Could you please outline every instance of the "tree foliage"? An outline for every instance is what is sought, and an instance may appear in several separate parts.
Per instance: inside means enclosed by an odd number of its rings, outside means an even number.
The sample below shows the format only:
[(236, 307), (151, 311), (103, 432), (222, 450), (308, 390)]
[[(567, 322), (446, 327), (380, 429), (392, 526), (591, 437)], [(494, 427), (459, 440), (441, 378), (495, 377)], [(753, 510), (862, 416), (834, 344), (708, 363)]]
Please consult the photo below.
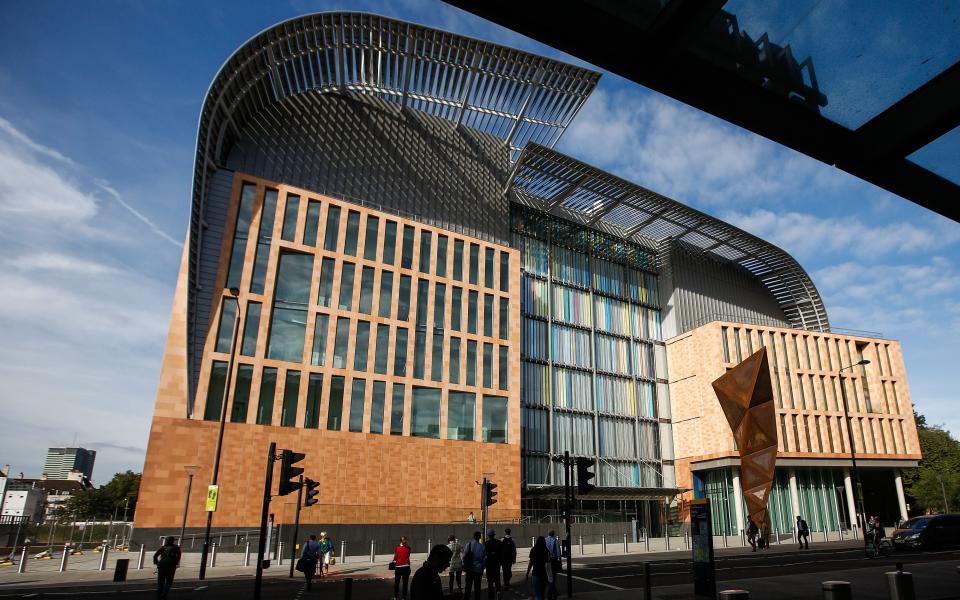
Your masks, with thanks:
[(128, 470), (122, 473), (118, 473), (106, 484), (96, 489), (87, 490), (74, 494), (66, 503), (65, 511), (73, 518), (83, 520), (111, 520), (115, 514), (117, 519), (123, 519), (125, 504), (127, 519), (132, 518), (135, 510), (141, 475)]
[(924, 415), (915, 415), (918, 429), (918, 435), (923, 457), (917, 470), (903, 475), (907, 494), (913, 499), (914, 508), (927, 512), (944, 512), (948, 510), (960, 513), (960, 443), (939, 425), (928, 425)]

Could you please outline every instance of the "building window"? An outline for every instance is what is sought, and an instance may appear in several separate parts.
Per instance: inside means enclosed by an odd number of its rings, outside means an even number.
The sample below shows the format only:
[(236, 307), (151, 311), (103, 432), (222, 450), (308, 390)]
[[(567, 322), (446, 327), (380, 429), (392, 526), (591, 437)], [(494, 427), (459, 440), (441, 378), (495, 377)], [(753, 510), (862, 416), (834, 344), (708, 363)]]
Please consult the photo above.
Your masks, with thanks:
[(260, 294), (264, 293), (264, 282), (268, 267), (278, 196), (277, 190), (267, 189), (265, 193), (257, 242), (253, 273), (250, 286), (250, 292)]
[(509, 253), (505, 251), (500, 251), (500, 265), (499, 269), (500, 285), (500, 291), (505, 292), (509, 292), (509, 278), (510, 274), (509, 269)]
[(403, 321), (409, 320), (410, 299), (411, 291), (411, 277), (406, 275), (401, 275), (398, 298), (398, 308), (397, 319)]
[(492, 366), (493, 358), (493, 345), (489, 343), (483, 343), (483, 386), (489, 388), (493, 388), (493, 370)]
[(781, 435), (783, 444), (783, 450), (788, 452), (790, 449), (790, 447), (787, 426), (786, 425), (786, 415), (782, 414), (780, 416), (781, 431)]
[(432, 240), (431, 232), (423, 230), (421, 229), (419, 262), (419, 271), (425, 273), (430, 273), (430, 259)]
[(267, 358), (301, 363), (303, 358), (307, 311), (313, 265), (313, 254), (281, 253), (276, 278), (274, 303), (267, 354)]
[(730, 353), (728, 339), (727, 335), (728, 333), (728, 327), (722, 327), (721, 330), (722, 343), (724, 360), (725, 364), (730, 362)]
[(403, 431), (405, 392), (405, 386), (401, 384), (393, 384), (392, 391), (390, 433), (392, 435), (402, 435)]
[(449, 360), (449, 382), (452, 384), (460, 384), (460, 360), (461, 340), (457, 337), (450, 337)]
[(258, 403), (257, 416), (256, 421), (258, 425), (271, 425), (274, 400), (276, 391), (277, 377), (277, 368), (265, 367), (262, 372)]
[(339, 206), (332, 205), (328, 206), (324, 245), (324, 250), (336, 252), (338, 244), (339, 227), (341, 210)]
[(401, 260), (401, 268), (407, 269), (412, 268), (413, 258), (413, 247), (415, 230), (412, 226), (404, 225), (403, 230), (403, 234)]
[(281, 234), (281, 239), (285, 241), (294, 241), (296, 236), (296, 229), (300, 200), (299, 196), (291, 195), (286, 195), (285, 209)]
[(469, 333), (476, 334), (478, 329), (477, 322), (478, 324), (478, 291), (468, 291), (468, 321), (467, 328)]
[(499, 302), (500, 306), (499, 315), (499, 337), (504, 340), (509, 339), (509, 299), (506, 297), (501, 297)]
[(353, 379), (352, 384), (350, 404), (350, 412), (348, 428), (350, 432), (362, 432), (363, 428), (364, 409), (365, 399), (365, 389), (366, 381), (363, 379)]
[(478, 244), (470, 243), (469, 283), (475, 285), (479, 283), (479, 254), (480, 248)]
[(333, 376), (331, 379), (331, 386), (328, 410), (327, 430), (340, 430), (343, 410), (344, 382), (344, 377), (340, 376)]
[(477, 351), (477, 342), (473, 340), (467, 340), (466, 375), (466, 384), (472, 386), (476, 386)]
[(321, 206), (319, 201), (309, 201), (306, 215), (304, 232), (303, 237), (303, 244), (312, 247), (316, 246), (319, 223), (320, 211)]
[(441, 283), (436, 283), (435, 286), (434, 309), (434, 328), (442, 330), (444, 329), (445, 314), (446, 314), (445, 297), (446, 286)]
[(339, 293), (338, 308), (341, 310), (352, 310), (352, 301), (355, 273), (355, 264), (345, 262), (342, 266), (341, 271), (340, 288)]
[(381, 261), (384, 264), (389, 265), (393, 265), (395, 260), (396, 238), (397, 223), (393, 221), (386, 221), (385, 226), (383, 253)]
[(463, 281), (463, 264), (464, 244), (463, 240), (455, 239), (454, 244), (453, 267), (453, 279), (459, 281)]
[(320, 406), (321, 400), (323, 375), (312, 372), (309, 376), (304, 423), (305, 428), (317, 429), (319, 425)]
[(322, 258), (321, 270), (318, 289), (318, 298), (317, 302), (320, 307), (330, 307), (332, 300), (333, 281), (335, 268), (335, 260), (331, 258)]
[(447, 439), (467, 441), (472, 441), (476, 438), (474, 432), (475, 424), (475, 394), (466, 392), (450, 391), (448, 395), (448, 428)]
[(393, 374), (396, 376), (406, 376), (407, 359), (408, 328), (397, 328), (395, 346), (395, 356)]
[(379, 434), (383, 434), (383, 425), (385, 401), (385, 393), (386, 383), (382, 381), (373, 381), (371, 410), (370, 433)]
[(220, 319), (219, 322), (217, 339), (215, 347), (215, 351), (221, 353), (230, 353), (235, 322), (237, 315), (238, 301), (234, 298), (225, 298), (222, 299)]
[(314, 341), (311, 356), (311, 364), (315, 366), (323, 366), (325, 363), (325, 358), (329, 321), (329, 316), (322, 313), (318, 313), (315, 318)]
[(733, 331), (734, 338), (733, 340), (735, 349), (737, 364), (743, 361), (742, 360), (741, 348), (740, 339), (740, 328), (734, 328)]
[(495, 287), (494, 276), (494, 266), (495, 252), (493, 248), (485, 248), (484, 269), (484, 286), (491, 289)]
[(300, 373), (296, 371), (287, 371), (284, 387), (284, 392), (281, 416), (281, 426), (288, 427), (293, 427), (295, 426), (298, 401), (299, 395)]
[(499, 362), (498, 369), (499, 389), (504, 390), (508, 389), (509, 370), (508, 367), (508, 354), (509, 348), (506, 346), (499, 346)]
[(448, 241), (448, 237), (444, 235), (438, 235), (436, 266), (436, 275), (439, 277), (447, 277), (447, 261)]
[(411, 435), (416, 437), (439, 438), (441, 390), (436, 388), (413, 387)]
[(235, 388), (231, 411), (231, 422), (236, 423), (245, 423), (247, 416), (253, 373), (253, 365), (240, 364), (237, 371)]
[(484, 395), (483, 400), (482, 413), (482, 441), (496, 443), (507, 443), (507, 398), (503, 397)]
[(413, 361), (413, 378), (423, 379), (425, 371), (424, 366), (424, 359), (426, 340), (426, 331), (422, 329), (418, 328), (415, 334), (414, 354)]
[(363, 258), (367, 260), (375, 260), (378, 242), (379, 217), (368, 215), (366, 219), (366, 225), (364, 239), (364, 254)]
[(234, 233), (234, 238), (228, 272), (226, 288), (239, 288), (241, 283), (250, 224), (256, 192), (256, 186), (252, 184), (243, 184)]
[(372, 303), (374, 283), (375, 269), (371, 267), (363, 267), (362, 271), (360, 295), (359, 300), (359, 312), (366, 314), (372, 314)]
[(356, 257), (357, 249), (359, 230), (360, 213), (352, 210), (348, 212), (348, 217), (345, 235), (344, 254)]
[(378, 316), (390, 319), (392, 306), (393, 273), (389, 271), (382, 271), (381, 276), (380, 291), (378, 305)]
[(484, 294), (484, 305), (483, 320), (484, 324), (483, 329), (485, 336), (492, 337), (493, 335), (494, 315), (493, 311), (494, 297), (489, 294)]
[(377, 327), (375, 357), (374, 372), (380, 374), (386, 374), (388, 365), (389, 325), (383, 324), (378, 324)]
[(246, 317), (244, 323), (244, 330), (241, 347), (241, 355), (248, 356), (255, 356), (258, 337), (261, 307), (261, 303), (257, 302), (248, 302)]
[(416, 325), (423, 327), (427, 326), (428, 306), (428, 299), (429, 281), (425, 279), (418, 279), (416, 314)]
[(337, 325), (336, 329), (333, 362), (332, 366), (335, 368), (346, 368), (347, 348), (348, 348), (350, 320), (348, 317), (339, 317), (337, 320)]
[(456, 287), (452, 287), (451, 316), (451, 330), (456, 331), (460, 331), (462, 326), (461, 323), (462, 309), (462, 288)]
[(209, 383), (207, 393), (207, 399), (204, 414), (204, 420), (216, 421), (220, 419), (221, 404), (223, 400), (225, 382), (227, 371), (227, 362), (223, 361), (213, 361), (211, 368)]
[(799, 452), (803, 450), (800, 446), (800, 438), (798, 426), (798, 415), (790, 415), (790, 419), (792, 424), (793, 434), (793, 440), (795, 441), (796, 449)]
[(431, 372), (431, 379), (435, 381), (442, 381), (442, 376), (443, 338), (443, 333), (434, 333), (433, 338)]
[(370, 328), (370, 323), (366, 321), (358, 321), (356, 328), (354, 366), (354, 370), (362, 372), (367, 370), (368, 351)]

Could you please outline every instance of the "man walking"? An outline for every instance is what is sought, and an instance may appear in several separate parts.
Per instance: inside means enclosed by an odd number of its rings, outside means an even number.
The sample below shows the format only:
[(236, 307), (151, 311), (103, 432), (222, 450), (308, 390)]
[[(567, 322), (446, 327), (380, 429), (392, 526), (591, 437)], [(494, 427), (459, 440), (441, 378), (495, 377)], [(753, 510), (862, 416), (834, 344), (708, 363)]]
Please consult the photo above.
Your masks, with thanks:
[(797, 538), (801, 549), (809, 549), (809, 528), (807, 523), (799, 514), (796, 518), (796, 524)]
[(502, 542), (495, 537), (495, 532), (492, 528), (487, 530), (487, 537), (485, 541), (486, 565), (486, 571), (489, 600), (498, 600), (501, 593), (501, 583), (502, 553), (503, 547)]
[(512, 537), (510, 528), (505, 528), (505, 534), (501, 540), (502, 546), (502, 554), (501, 559), (503, 575), (503, 589), (509, 589), (512, 576), (512, 566), (516, 563), (517, 553), (517, 549), (515, 541)]
[(480, 600), (480, 596), (481, 584), (486, 557), (484, 545), (480, 543), (481, 533), (477, 530), (473, 535), (473, 539), (464, 546), (463, 551), (463, 568), (466, 578), (466, 589), (464, 600), (470, 600), (475, 591), (475, 600)]
[(546, 539), (546, 543), (552, 575), (552, 581), (550, 581), (550, 574), (548, 574), (548, 581), (547, 600), (556, 600), (559, 595), (556, 583), (562, 570), (562, 550), (560, 540), (558, 539), (554, 530), (550, 530)]
[(417, 571), (414, 575), (411, 583), (410, 596), (411, 600), (443, 600), (443, 587), (440, 573), (446, 570), (451, 562), (452, 552), (448, 546), (440, 544), (433, 546), (425, 563)]
[(176, 570), (178, 568), (181, 557), (181, 550), (175, 543), (175, 538), (171, 536), (166, 538), (163, 546), (156, 551), (153, 557), (153, 563), (157, 568), (158, 581), (157, 594), (158, 600), (166, 600), (172, 585)]
[(757, 538), (759, 530), (752, 518), (749, 521), (747, 532), (747, 539), (752, 548), (752, 552), (756, 552), (757, 548)]

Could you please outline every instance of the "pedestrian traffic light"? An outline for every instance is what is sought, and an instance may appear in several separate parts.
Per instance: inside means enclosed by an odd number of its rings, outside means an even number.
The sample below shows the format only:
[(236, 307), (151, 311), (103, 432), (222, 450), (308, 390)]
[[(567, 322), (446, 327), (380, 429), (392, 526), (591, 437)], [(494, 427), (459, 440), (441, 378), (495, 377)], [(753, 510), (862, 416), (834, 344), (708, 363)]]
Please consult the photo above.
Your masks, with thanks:
[(306, 493), (304, 501), (304, 507), (308, 507), (318, 503), (318, 499), (315, 497), (319, 495), (319, 490), (315, 489), (321, 484), (320, 483), (309, 478), (305, 478), (304, 485), (306, 489)]
[(596, 476), (591, 470), (594, 466), (593, 460), (585, 457), (576, 457), (577, 483), (578, 493), (582, 495), (586, 494), (595, 489), (596, 486), (589, 482)]
[(491, 481), (487, 480), (486, 483), (486, 487), (484, 491), (484, 506), (490, 506), (496, 503), (497, 501), (495, 498), (497, 485)]
[(297, 479), (303, 472), (303, 467), (293, 466), (305, 458), (305, 454), (283, 449), (281, 455), (281, 465), (280, 478), (278, 490), (278, 495), (283, 496), (296, 491), (300, 485)]

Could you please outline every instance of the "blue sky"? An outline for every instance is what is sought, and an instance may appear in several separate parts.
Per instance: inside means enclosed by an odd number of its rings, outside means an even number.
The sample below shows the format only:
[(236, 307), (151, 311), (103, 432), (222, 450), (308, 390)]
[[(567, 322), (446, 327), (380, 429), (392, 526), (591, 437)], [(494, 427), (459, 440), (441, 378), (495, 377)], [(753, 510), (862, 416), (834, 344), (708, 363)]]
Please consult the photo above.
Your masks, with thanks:
[[(6, 421), (0, 459), (16, 472), (39, 476), (47, 446), (75, 443), (99, 450), (95, 479), (104, 483), (116, 470), (141, 469), (175, 281), (187, 222), (197, 119), (208, 84), (229, 54), (255, 33), (281, 20), (315, 11), (364, 9), (576, 62), (570, 57), (438, 2), (406, 0), (399, 2), (34, 2), (11, 0), (0, 8), (0, 340), (0, 400)], [(734, 223), (787, 249), (807, 268), (824, 297), (833, 326), (880, 332), (903, 343), (913, 403), (930, 420), (960, 434), (954, 371), (960, 349), (960, 226), (848, 175), (612, 75), (604, 74), (597, 90), (559, 144), (557, 149)]]

